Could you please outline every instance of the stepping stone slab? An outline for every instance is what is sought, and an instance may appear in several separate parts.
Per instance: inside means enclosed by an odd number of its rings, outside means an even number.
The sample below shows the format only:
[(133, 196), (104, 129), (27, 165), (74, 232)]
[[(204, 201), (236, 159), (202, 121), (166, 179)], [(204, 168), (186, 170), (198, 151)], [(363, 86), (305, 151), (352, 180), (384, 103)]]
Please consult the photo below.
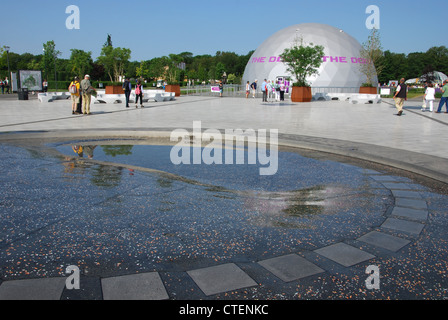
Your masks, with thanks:
[(381, 182), (399, 182), (401, 181), (397, 181), (397, 177), (389, 176), (376, 175), (372, 175), (371, 178), (377, 181)]
[(392, 218), (388, 218), (381, 226), (382, 228), (393, 229), (391, 230), (401, 231), (412, 234), (419, 235), (422, 230), (423, 230), (424, 226), (423, 224), (416, 222), (409, 221), (398, 219)]
[(386, 182), (381, 183), (387, 188), (393, 190), (409, 190), (410, 188), (410, 186), (408, 184), (402, 183)]
[(416, 199), (400, 198), (396, 198), (395, 201), (395, 205), (398, 207), (408, 207), (416, 209), (422, 209), (427, 210), (427, 204), (425, 200)]
[(108, 278), (104, 278), (101, 280), (103, 292), (103, 300), (161, 300), (168, 299), (169, 297), (161, 279), (157, 272), (136, 274)]
[(259, 262), (259, 264), (272, 273), (284, 281), (289, 282), (316, 274), (324, 272), (325, 271), (307, 260), (295, 254), (291, 254), (283, 256), (265, 260)]
[(422, 199), (422, 197), (420, 193), (416, 191), (404, 190), (391, 190), (394, 197), (397, 198), (409, 198), (418, 199)]
[(379, 247), (386, 249), (390, 251), (396, 252), (405, 246), (410, 243), (410, 241), (383, 233), (381, 232), (373, 231), (357, 239), (360, 241)]
[(338, 243), (319, 249), (315, 250), (314, 252), (338, 263), (346, 267), (349, 267), (370, 259), (375, 258), (375, 256), (359, 249), (351, 246), (344, 243)]
[(395, 207), (390, 215), (395, 216), (407, 218), (413, 220), (424, 221), (427, 219), (428, 215), (428, 211), (426, 210), (420, 210), (408, 208), (399, 207)]
[(61, 277), (59, 278), (47, 278), (20, 280), (5, 281), (0, 286), (0, 300), (59, 300), (65, 287), (66, 278)]
[(241, 289), (242, 288), (255, 286), (258, 284), (236, 265), (232, 263), (188, 271), (187, 273), (204, 293), (208, 296), (229, 291)]

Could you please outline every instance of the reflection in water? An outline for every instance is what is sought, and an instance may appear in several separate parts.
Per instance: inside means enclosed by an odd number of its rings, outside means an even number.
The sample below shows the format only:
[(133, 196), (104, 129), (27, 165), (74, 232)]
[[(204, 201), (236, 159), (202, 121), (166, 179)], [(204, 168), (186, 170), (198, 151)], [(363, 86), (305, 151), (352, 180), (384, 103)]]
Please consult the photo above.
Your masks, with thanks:
[[(94, 159), (94, 151), (97, 146), (93, 145), (73, 145), (72, 148), (73, 152), (78, 156), (77, 158), (65, 157), (65, 161), (63, 162), (64, 168), (64, 173), (84, 175), (88, 171), (92, 176), (90, 180), (93, 184), (100, 187), (111, 188), (119, 186), (121, 179), (123, 168), (121, 167), (98, 164), (84, 161), (85, 158), (90, 159)], [(130, 154), (131, 146), (120, 146), (120, 148), (106, 148), (110, 155), (114, 156), (118, 154)], [(129, 174), (133, 174), (131, 170)]]
[(122, 174), (123, 168), (120, 167), (100, 165), (97, 165), (92, 168), (92, 175), (91, 182), (95, 185), (100, 187), (113, 188), (119, 186), (121, 181)]
[(84, 153), (87, 157), (87, 158), (92, 159), (93, 157), (93, 153), (96, 147), (97, 146), (90, 146), (92, 145), (85, 146), (79, 145), (75, 145), (73, 146), (72, 147), (73, 151), (81, 158), (84, 157)]
[[(328, 215), (340, 210), (346, 210), (353, 204), (348, 201), (354, 195), (355, 191), (346, 187), (320, 181), (318, 185), (297, 190), (285, 191), (252, 190), (257, 186), (250, 183), (250, 175), (246, 179), (243, 171), (238, 171), (241, 175), (235, 178), (236, 184), (230, 184), (226, 187), (215, 185), (216, 181), (225, 181), (222, 175), (229, 175), (225, 177), (232, 181), (232, 171), (220, 171), (219, 173), (207, 171), (208, 167), (204, 167), (205, 171), (197, 176), (187, 171), (178, 171), (168, 177), (162, 174), (157, 178), (156, 182), (160, 188), (172, 188), (175, 181), (182, 181), (188, 184), (199, 185), (203, 187), (206, 192), (219, 199), (241, 202), (241, 206), (247, 214), (249, 223), (259, 226), (270, 226), (286, 228), (312, 228), (310, 221), (317, 219), (324, 214)], [(93, 161), (86, 161), (82, 158), (85, 153), (92, 160), (95, 146), (87, 145), (73, 146), (73, 151), (78, 154), (79, 158), (73, 158), (68, 167), (84, 170), (88, 169), (91, 176), (90, 180), (94, 185), (105, 188), (113, 188), (119, 186), (121, 182), (123, 171), (128, 170), (130, 175), (133, 175), (134, 168), (124, 169), (129, 165), (108, 163)], [(118, 161), (130, 162), (134, 165), (141, 165), (142, 158), (155, 160), (159, 149), (153, 149), (143, 150), (136, 148), (133, 153), (133, 145), (106, 145), (101, 147), (102, 152), (98, 153), (97, 157), (101, 160), (109, 160), (106, 156), (116, 157), (121, 155), (132, 156), (125, 160), (121, 157)], [(159, 169), (155, 162), (143, 162), (147, 166), (146, 169)], [(206, 175), (205, 183), (201, 183), (200, 179), (194, 180), (202, 175)], [(184, 179), (186, 176), (197, 177)], [(164, 162), (163, 157), (157, 161)], [(215, 173), (217, 180), (212, 179)], [(161, 166), (162, 170), (170, 170)]]
[(102, 148), (105, 154), (110, 156), (115, 157), (119, 155), (132, 155), (132, 150), (133, 146), (131, 145), (104, 145), (106, 146), (102, 146)]
[(311, 226), (302, 222), (318, 218), (321, 214), (330, 214), (338, 210), (342, 211), (351, 206), (350, 201), (346, 200), (353, 195), (353, 191), (343, 187), (331, 186), (317, 186), (315, 187), (287, 192), (253, 192), (249, 193), (244, 202), (244, 207), (249, 210), (252, 214), (250, 221), (256, 225), (267, 226), (274, 226), (290, 228), (308, 228)]

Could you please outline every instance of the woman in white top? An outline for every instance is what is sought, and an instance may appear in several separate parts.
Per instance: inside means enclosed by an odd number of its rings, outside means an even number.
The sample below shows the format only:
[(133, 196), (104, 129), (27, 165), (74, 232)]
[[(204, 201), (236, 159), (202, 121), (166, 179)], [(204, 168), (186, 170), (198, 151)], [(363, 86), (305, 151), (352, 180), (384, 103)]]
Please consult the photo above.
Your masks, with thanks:
[(424, 98), (426, 103), (425, 104), (422, 109), (422, 111), (425, 111), (429, 103), (429, 111), (432, 112), (433, 112), (433, 108), (435, 97), (435, 90), (433, 86), (433, 84), (429, 84), (425, 92)]

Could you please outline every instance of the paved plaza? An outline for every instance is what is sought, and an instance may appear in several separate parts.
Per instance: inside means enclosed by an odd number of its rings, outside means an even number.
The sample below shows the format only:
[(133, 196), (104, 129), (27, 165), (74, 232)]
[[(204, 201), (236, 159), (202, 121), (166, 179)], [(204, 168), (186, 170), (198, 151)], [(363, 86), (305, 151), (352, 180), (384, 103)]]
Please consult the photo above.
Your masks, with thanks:
[[(0, 299), (97, 300), (133, 299), (166, 300), (249, 300), (430, 299), (443, 300), (448, 297), (447, 261), (448, 199), (448, 115), (420, 111), (421, 99), (406, 101), (404, 115), (398, 116), (392, 100), (385, 99), (381, 104), (353, 104), (343, 101), (317, 101), (309, 103), (265, 102), (253, 98), (182, 96), (173, 101), (146, 103), (144, 108), (125, 108), (123, 103), (91, 105), (92, 115), (72, 115), (70, 101), (39, 102), (33, 95), (27, 101), (0, 95), (0, 165), (1, 171), (0, 226)], [(169, 147), (149, 150), (137, 146), (165, 144), (174, 129), (191, 130), (198, 120), (203, 129), (278, 130), (280, 150), (278, 175), (261, 179), (249, 168), (168, 166)], [(68, 290), (66, 268), (69, 264), (80, 268), (80, 288)], [(95, 157), (78, 159), (71, 145), (95, 146)], [(131, 145), (134, 156), (110, 155), (113, 144)], [(369, 288), (367, 268), (378, 267), (377, 288)], [(153, 158), (150, 164), (141, 160), (148, 154)]]

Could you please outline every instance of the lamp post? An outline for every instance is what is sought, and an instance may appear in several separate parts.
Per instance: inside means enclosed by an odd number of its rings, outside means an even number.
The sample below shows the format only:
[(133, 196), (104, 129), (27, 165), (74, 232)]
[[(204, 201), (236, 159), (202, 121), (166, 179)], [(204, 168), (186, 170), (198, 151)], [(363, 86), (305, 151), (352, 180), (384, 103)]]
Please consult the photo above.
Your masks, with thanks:
[(10, 77), (10, 68), (9, 57), (9, 53), (10, 47), (8, 46), (6, 46), (4, 47), (7, 53), (7, 57), (8, 71), (8, 93), (10, 93), (11, 84)]
[(55, 73), (55, 87), (57, 92), (58, 87), (57, 80), (57, 76), (56, 61), (56, 55), (54, 51), (53, 54), (54, 65)]

